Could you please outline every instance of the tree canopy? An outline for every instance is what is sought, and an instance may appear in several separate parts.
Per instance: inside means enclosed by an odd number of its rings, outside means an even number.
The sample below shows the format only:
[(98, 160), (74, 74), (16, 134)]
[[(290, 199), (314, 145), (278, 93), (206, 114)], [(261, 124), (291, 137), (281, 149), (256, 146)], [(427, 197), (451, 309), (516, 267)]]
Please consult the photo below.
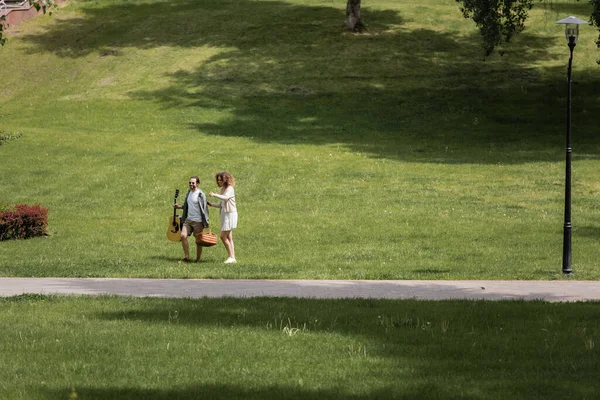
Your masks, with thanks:
[[(525, 22), (528, 16), (528, 11), (534, 6), (534, 0), (455, 0), (459, 3), (462, 3), (461, 10), (465, 18), (472, 19), (476, 24), (483, 39), (483, 46), (486, 55), (490, 55), (500, 43), (509, 43), (513, 36), (523, 31), (525, 27)], [(589, 0), (589, 3), (594, 7), (589, 21), (591, 25), (596, 26), (600, 31), (600, 0)], [(600, 49), (600, 35), (596, 43)], [(539, 0), (540, 3), (548, 0)]]

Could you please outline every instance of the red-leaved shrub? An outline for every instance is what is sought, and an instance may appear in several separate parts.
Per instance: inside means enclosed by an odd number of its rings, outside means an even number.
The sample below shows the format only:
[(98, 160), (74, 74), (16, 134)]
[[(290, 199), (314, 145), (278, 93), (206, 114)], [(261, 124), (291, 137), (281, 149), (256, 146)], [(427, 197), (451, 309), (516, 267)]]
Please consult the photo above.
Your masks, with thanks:
[(0, 207), (0, 241), (11, 239), (24, 239), (32, 237), (45, 235), (48, 222), (48, 210), (39, 205), (18, 204), (11, 208), (6, 206)]

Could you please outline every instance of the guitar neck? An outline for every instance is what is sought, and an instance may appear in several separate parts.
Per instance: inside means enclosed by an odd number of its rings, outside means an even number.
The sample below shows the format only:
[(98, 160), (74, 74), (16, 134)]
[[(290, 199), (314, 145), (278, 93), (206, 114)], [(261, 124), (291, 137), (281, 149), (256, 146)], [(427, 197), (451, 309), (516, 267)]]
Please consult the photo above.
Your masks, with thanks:
[(177, 203), (177, 199), (179, 194), (179, 190), (177, 189), (175, 192), (174, 201), (173, 214), (173, 218), (174, 224), (177, 216), (176, 211), (177, 213), (177, 208), (176, 210), (175, 206)]

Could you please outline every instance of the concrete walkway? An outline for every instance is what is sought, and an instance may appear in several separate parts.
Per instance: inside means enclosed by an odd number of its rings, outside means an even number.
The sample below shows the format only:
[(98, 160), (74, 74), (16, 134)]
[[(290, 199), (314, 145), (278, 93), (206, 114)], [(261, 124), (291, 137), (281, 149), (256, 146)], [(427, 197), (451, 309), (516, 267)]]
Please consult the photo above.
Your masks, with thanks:
[(146, 279), (80, 278), (0, 278), (0, 297), (19, 295), (25, 293), (91, 295), (116, 295), (142, 297), (196, 298), (209, 297), (291, 297), (314, 298), (374, 298), (397, 299), (430, 299), (434, 300), (453, 299), (502, 300), (512, 299), (541, 300), (552, 302), (563, 302), (600, 300), (600, 281), (580, 281), (572, 280), (550, 281), (377, 281), (355, 280), (351, 281), (327, 280), (224, 280), (202, 279)]

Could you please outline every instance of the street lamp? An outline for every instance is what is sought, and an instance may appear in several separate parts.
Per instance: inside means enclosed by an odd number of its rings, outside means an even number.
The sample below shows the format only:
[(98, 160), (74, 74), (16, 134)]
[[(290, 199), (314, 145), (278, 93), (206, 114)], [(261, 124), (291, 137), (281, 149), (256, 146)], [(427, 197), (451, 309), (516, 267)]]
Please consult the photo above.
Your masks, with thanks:
[(565, 201), (564, 220), (563, 245), (563, 264), (562, 268), (563, 274), (570, 276), (572, 273), (572, 253), (571, 196), (571, 168), (572, 158), (571, 135), (571, 101), (572, 69), (573, 51), (576, 45), (579, 32), (579, 25), (588, 23), (573, 16), (557, 21), (556, 24), (565, 24), (565, 34), (570, 52), (570, 56), (568, 66), (568, 85), (567, 108), (567, 126), (566, 149)]

